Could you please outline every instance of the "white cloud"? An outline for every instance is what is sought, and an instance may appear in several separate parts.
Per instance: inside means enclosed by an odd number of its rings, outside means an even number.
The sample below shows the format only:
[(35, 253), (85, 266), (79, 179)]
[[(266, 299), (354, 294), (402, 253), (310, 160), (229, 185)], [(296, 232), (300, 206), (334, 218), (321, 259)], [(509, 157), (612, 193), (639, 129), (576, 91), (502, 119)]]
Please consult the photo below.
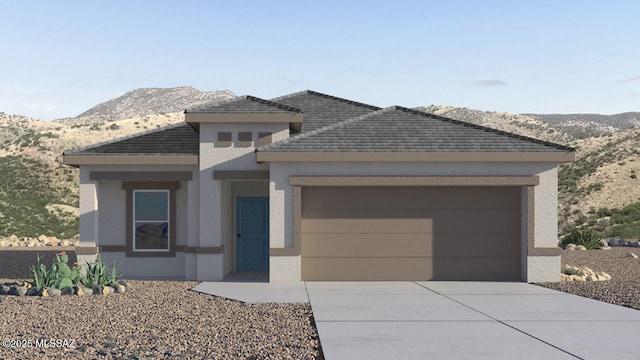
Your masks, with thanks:
[(501, 86), (505, 86), (508, 84), (507, 83), (501, 80), (496, 80), (480, 80), (475, 82), (476, 85), (484, 86), (489, 87)]
[(616, 82), (620, 83), (631, 82), (637, 81), (640, 81), (640, 76), (634, 76), (636, 77), (632, 77), (625, 79), (623, 79)]
[(50, 104), (31, 104), (27, 106), (30, 110), (43, 111), (53, 111), (57, 110), (57, 106)]

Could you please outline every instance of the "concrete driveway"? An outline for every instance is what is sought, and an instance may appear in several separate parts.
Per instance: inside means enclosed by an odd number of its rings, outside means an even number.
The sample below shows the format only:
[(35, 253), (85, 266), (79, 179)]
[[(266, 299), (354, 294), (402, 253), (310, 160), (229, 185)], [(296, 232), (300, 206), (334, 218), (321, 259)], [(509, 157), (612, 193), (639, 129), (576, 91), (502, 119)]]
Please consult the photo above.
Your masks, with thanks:
[(640, 359), (640, 342), (637, 338), (640, 327), (640, 311), (609, 304), (523, 283), (449, 282), (307, 282), (306, 287), (326, 360), (349, 359), (633, 359)]

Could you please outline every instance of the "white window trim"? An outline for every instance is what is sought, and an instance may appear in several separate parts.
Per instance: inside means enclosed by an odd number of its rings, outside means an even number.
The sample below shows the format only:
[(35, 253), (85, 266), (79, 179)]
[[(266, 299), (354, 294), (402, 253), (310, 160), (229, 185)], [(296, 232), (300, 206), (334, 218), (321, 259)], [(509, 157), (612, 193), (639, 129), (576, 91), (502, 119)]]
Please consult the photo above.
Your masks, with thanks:
[[(147, 189), (143, 190), (132, 190), (132, 201), (133, 205), (132, 214), (132, 233), (133, 251), (136, 252), (167, 252), (167, 253), (171, 251), (171, 212), (170, 213), (171, 206), (171, 197), (170, 190), (162, 190)], [(146, 192), (158, 192), (165, 193), (167, 197), (167, 249), (136, 249), (136, 225), (138, 221), (136, 219), (136, 193), (141, 193)], [(165, 220), (147, 220), (145, 221), (141, 220), (138, 222), (155, 222), (159, 223), (161, 222), (165, 222)]]

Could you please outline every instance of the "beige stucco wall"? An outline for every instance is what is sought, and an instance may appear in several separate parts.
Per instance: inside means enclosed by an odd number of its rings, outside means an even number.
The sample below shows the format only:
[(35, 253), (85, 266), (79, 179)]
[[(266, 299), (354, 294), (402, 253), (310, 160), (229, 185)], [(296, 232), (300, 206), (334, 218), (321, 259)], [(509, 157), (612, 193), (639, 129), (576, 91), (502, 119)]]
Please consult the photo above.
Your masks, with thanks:
[(110, 267), (116, 262), (118, 270), (122, 273), (124, 278), (145, 279), (158, 279), (181, 280), (185, 279), (185, 258), (184, 253), (178, 252), (175, 257), (126, 257), (124, 252), (103, 252), (100, 256), (107, 266)]
[[(458, 163), (328, 163), (273, 162), (270, 165), (270, 207), (271, 211), (270, 228), (271, 247), (293, 247), (293, 188), (289, 183), (289, 176), (295, 175), (302, 176), (434, 176), (539, 176), (540, 183), (535, 190), (535, 246), (540, 247), (555, 247), (557, 243), (557, 172), (555, 163), (511, 163), (507, 162), (495, 163), (478, 162)], [(285, 281), (293, 276), (300, 280), (300, 267), (293, 264), (300, 260), (288, 259), (289, 267), (280, 262), (272, 261), (270, 268), (271, 281)], [(528, 263), (527, 267), (546, 266), (549, 262), (544, 263), (540, 261), (522, 261)], [(546, 274), (548, 269), (528, 269), (526, 274)], [(522, 242), (526, 239), (524, 232)]]
[[(200, 136), (199, 193), (199, 218), (200, 227), (199, 232), (200, 246), (212, 247), (225, 246), (225, 254), (207, 255), (207, 262), (198, 262), (198, 280), (221, 280), (226, 273), (233, 269), (232, 257), (234, 253), (229, 235), (233, 231), (229, 227), (229, 212), (233, 212), (233, 208), (228, 205), (233, 203), (233, 198), (225, 198), (223, 187), (223, 181), (213, 179), (213, 171), (218, 170), (269, 170), (269, 164), (256, 164), (254, 150), (258, 140), (258, 132), (271, 132), (273, 142), (289, 137), (289, 123), (201, 123), (199, 132)], [(216, 147), (218, 132), (232, 132), (232, 145), (228, 147)], [(238, 147), (238, 132), (251, 132), (253, 136), (253, 145), (248, 147)], [(204, 270), (205, 265), (219, 270)], [(209, 273), (206, 279), (199, 274)]]
[[(187, 245), (189, 240), (197, 242), (198, 221), (193, 221), (194, 210), (196, 210), (198, 185), (197, 176), (197, 167), (193, 166), (80, 166), (80, 185), (83, 192), (81, 196), (80, 245), (84, 247), (101, 246), (126, 246), (126, 193), (121, 186), (121, 181), (89, 181), (89, 172), (94, 171), (190, 171), (194, 173), (194, 181), (181, 181), (181, 187), (176, 192), (176, 245)], [(101, 257), (110, 265), (116, 260), (125, 277), (150, 278), (194, 278), (193, 269), (189, 272), (186, 267), (184, 253), (178, 252), (175, 257), (150, 257), (146, 258), (136, 257), (126, 257), (124, 252), (101, 252)], [(93, 260), (95, 256), (80, 255), (78, 259), (80, 263)]]

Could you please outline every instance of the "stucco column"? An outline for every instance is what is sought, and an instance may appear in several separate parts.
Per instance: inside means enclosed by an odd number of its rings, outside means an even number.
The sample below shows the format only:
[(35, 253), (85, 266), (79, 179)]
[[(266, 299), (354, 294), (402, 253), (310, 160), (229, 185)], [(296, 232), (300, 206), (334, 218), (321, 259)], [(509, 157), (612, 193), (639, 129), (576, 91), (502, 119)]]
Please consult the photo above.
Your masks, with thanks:
[[(89, 180), (89, 170), (80, 168), (80, 186), (79, 190), (80, 194), (79, 210), (80, 214), (79, 222), (80, 238), (79, 246), (83, 248), (93, 248), (99, 245), (99, 230), (98, 199), (97, 195), (98, 187), (98, 183), (94, 181)], [(96, 255), (77, 255), (79, 264), (94, 260)]]

